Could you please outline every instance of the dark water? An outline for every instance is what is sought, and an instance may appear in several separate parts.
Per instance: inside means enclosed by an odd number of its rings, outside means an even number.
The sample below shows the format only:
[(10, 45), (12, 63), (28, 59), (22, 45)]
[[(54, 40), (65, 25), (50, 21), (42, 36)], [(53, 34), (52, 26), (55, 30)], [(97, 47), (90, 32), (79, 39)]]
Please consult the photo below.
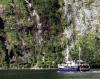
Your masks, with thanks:
[(57, 72), (53, 70), (0, 70), (0, 79), (100, 79), (100, 71), (96, 71), (82, 72)]

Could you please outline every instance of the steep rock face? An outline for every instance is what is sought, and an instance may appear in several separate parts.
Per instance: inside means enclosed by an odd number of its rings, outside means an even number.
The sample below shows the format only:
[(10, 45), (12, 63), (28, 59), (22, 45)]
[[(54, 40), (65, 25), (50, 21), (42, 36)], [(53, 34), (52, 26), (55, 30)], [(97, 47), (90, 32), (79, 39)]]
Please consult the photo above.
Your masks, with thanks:
[(99, 35), (100, 31), (100, 17), (99, 19), (100, 15), (100, 0), (64, 0), (65, 5), (64, 8), (64, 15), (67, 21), (68, 26), (67, 30), (66, 28), (64, 33), (66, 36), (66, 37), (70, 39), (71, 45), (73, 45), (73, 44), (77, 38), (78, 35), (83, 35), (87, 34), (91, 32), (95, 32), (94, 33), (98, 32)]
[[(6, 66), (9, 68), (17, 68), (36, 67), (56, 67), (58, 63), (62, 63), (64, 59), (65, 61), (65, 63), (68, 59), (68, 55), (65, 55), (71, 52), (71, 48), (73, 48), (75, 44), (77, 39), (78, 39), (78, 35), (85, 35), (92, 32), (92, 33), (96, 33), (99, 34), (100, 32), (100, 1), (98, 0), (53, 0), (43, 0), (37, 1), (39, 0), (24, 0), (21, 5), (15, 3), (14, 0), (12, 0), (12, 1), (9, 5), (8, 10), (7, 8), (7, 12), (4, 17), (3, 9), (2, 5), (0, 5), (0, 31), (3, 31), (1, 32), (0, 33), (0, 42), (2, 45), (0, 51), (0, 67), (2, 67), (6, 68)], [(66, 36), (66, 38), (63, 35), (62, 35), (63, 30), (64, 28), (64, 32), (63, 34)], [(1, 34), (5, 35), (5, 38), (1, 36), (3, 35)], [(61, 1), (62, 4), (59, 5), (60, 1)], [(64, 12), (64, 18), (62, 17), (63, 15)], [(59, 6), (64, 6), (65, 7), (61, 7)], [(66, 39), (67, 37), (68, 40), (68, 42)], [(99, 38), (96, 39), (99, 41)], [(64, 56), (61, 54), (66, 54), (64, 55)], [(63, 5), (63, 1), (64, 1), (64, 4)], [(34, 2), (32, 3), (31, 1), (32, 1)], [(40, 2), (43, 1), (45, 2)], [(24, 7), (19, 7), (22, 6)], [(11, 31), (6, 31), (9, 30)], [(3, 38), (3, 42), (2, 40)]]

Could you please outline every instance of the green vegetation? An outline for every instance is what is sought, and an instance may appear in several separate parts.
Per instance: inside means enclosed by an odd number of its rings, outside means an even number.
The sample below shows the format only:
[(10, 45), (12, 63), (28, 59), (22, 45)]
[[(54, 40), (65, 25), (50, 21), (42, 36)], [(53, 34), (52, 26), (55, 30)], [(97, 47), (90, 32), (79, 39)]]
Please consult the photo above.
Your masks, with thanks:
[(72, 51), (72, 58), (77, 59), (78, 59), (79, 47), (80, 45), (81, 49), (81, 58), (85, 61), (89, 63), (90, 65), (94, 65), (95, 64), (100, 65), (99, 62), (100, 64), (100, 42), (98, 42), (96, 38), (97, 38), (97, 35), (93, 34), (88, 34), (84, 36), (80, 36), (78, 40), (77, 39), (77, 44), (75, 46)]
[(12, 0), (0, 0), (0, 4), (6, 4), (10, 1)]
[[(0, 27), (0, 67), (9, 68), (28, 68), (32, 67), (49, 68), (56, 68), (57, 66), (57, 64), (62, 63), (64, 59), (64, 55), (63, 53), (66, 48), (68, 40), (62, 33), (63, 33), (65, 28), (67, 27), (67, 23), (64, 17), (63, 16), (62, 9), (64, 5), (64, 1), (62, 0), (30, 0), (32, 4), (32, 6), (30, 9), (27, 5), (24, 0), (0, 0), (0, 4), (5, 5), (5, 17), (3, 18), (3, 22), (0, 21), (0, 25), (1, 23), (3, 28)], [(96, 40), (96, 36), (98, 35), (92, 34), (86, 34), (88, 35), (80, 36), (78, 37), (74, 47), (71, 52), (71, 55), (73, 59), (77, 59), (78, 55), (78, 47), (80, 46), (82, 50), (81, 54), (81, 58), (87, 62), (92, 65), (100, 63), (100, 42), (97, 42)], [(36, 18), (36, 16), (32, 17), (32, 13), (34, 9), (35, 10), (39, 16), (39, 20), (41, 24), (40, 28), (39, 28), (35, 18)], [(93, 0), (88, 0), (88, 4), (91, 4)]]
[[(10, 0), (6, 2), (7, 1), (3, 0), (1, 2), (1, 4), (6, 4), (7, 8), (6, 6), (5, 12), (6, 10), (4, 21), (5, 19), (5, 23), (3, 31), (5, 32), (5, 45), (6, 45), (3, 50), (3, 45), (2, 43), (0, 47), (1, 51), (1, 57), (2, 58), (0, 64), (1, 67), (6, 67), (11, 68), (16, 67), (20, 68), (25, 67), (23, 68), (30, 67), (44, 67), (48, 68), (53, 67), (53, 68), (57, 67), (57, 64), (62, 62), (64, 57), (62, 53), (63, 49), (64, 51), (66, 47), (66, 39), (62, 34), (63, 31), (66, 26), (66, 22), (65, 21), (62, 17), (62, 14), (58, 11), (60, 7), (59, 2), (58, 0), (34, 0), (31, 2), (33, 5), (33, 9), (35, 9), (38, 13), (40, 17), (40, 22), (42, 23), (41, 30), (42, 31), (41, 35), (43, 40), (41, 44), (38, 43), (39, 39), (35, 38), (39, 36), (36, 36), (38, 32), (36, 29), (38, 27), (35, 27), (34, 20), (28, 21), (28, 19), (32, 10), (28, 8), (26, 3), (24, 1), (16, 0)], [(2, 52), (3, 54), (4, 52), (5, 57), (2, 56), (3, 55)]]

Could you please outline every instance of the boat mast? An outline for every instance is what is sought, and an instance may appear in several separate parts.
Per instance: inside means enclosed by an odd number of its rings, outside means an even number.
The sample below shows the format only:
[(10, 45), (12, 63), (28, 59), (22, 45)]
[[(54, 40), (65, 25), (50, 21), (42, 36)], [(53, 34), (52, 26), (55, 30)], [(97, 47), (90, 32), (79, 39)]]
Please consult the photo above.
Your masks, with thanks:
[(80, 64), (81, 56), (80, 58), (81, 54), (81, 47), (79, 45), (79, 66)]

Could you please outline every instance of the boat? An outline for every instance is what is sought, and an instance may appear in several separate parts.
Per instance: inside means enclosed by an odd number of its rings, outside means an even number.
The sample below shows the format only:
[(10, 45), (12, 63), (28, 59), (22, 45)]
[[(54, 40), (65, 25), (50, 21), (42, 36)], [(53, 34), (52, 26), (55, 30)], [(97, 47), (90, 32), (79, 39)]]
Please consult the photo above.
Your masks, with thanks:
[(85, 61), (84, 61), (80, 59), (80, 51), (81, 49), (79, 47), (79, 60), (70, 60), (69, 62), (69, 52), (67, 48), (67, 53), (66, 62), (62, 64), (58, 64), (58, 69), (56, 69), (60, 72), (74, 72), (85, 71), (89, 71), (90, 69), (89, 63), (88, 65)]
[(79, 70), (82, 71), (89, 71), (90, 69), (90, 65), (89, 64), (82, 60), (77, 60), (77, 64), (79, 64), (78, 67), (79, 65)]
[(80, 70), (78, 66), (78, 64), (77, 64), (73, 61), (68, 61), (67, 63), (63, 64), (58, 64), (58, 71), (61, 71), (59, 72), (66, 71), (64, 72), (68, 71), (66, 72), (75, 71), (73, 72), (77, 71), (81, 71)]

